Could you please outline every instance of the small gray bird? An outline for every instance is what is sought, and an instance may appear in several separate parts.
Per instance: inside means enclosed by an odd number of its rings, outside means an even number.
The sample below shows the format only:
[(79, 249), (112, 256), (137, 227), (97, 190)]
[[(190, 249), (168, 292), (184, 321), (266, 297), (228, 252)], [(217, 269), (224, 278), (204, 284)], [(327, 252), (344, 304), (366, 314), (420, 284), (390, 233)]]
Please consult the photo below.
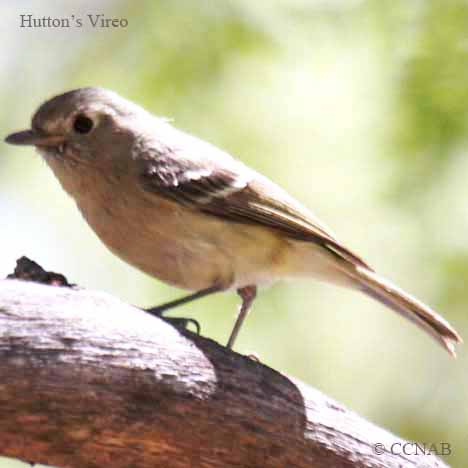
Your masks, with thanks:
[(21, 145), (34, 145), (49, 165), (65, 190), (73, 197), (85, 219), (108, 248), (122, 259), (164, 282), (196, 292), (183, 298), (149, 310), (156, 314), (175, 306), (217, 291), (237, 290), (243, 302), (227, 346), (231, 348), (256, 294), (257, 286), (284, 278), (310, 276), (364, 292), (414, 322), (427, 332), (451, 354), (455, 355), (454, 344), (463, 340), (446, 321), (427, 306), (376, 274), (366, 262), (347, 248), (308, 210), (275, 184), (217, 148), (173, 127), (164, 119), (155, 117), (140, 107), (107, 90), (96, 88), (81, 88), (55, 97), (42, 104), (33, 117), (31, 129), (9, 135), (5, 142)]

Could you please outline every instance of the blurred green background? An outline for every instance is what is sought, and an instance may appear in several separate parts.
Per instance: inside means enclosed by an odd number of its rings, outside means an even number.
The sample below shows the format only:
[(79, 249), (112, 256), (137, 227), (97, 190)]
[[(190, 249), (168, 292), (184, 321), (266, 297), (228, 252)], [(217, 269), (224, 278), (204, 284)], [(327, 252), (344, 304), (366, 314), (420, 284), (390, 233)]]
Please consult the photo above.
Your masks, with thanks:
[[(27, 127), (34, 109), (48, 97), (72, 88), (88, 85), (108, 87), (157, 114), (172, 118), (175, 125), (222, 147), (271, 178), (312, 209), (349, 246), (369, 261), (377, 270), (440, 311), (467, 340), (468, 268), (468, 148), (468, 5), (466, 1), (348, 0), (271, 0), (267, 2), (203, 0), (160, 0), (152, 1), (59, 2), (1, 1), (1, 135)], [(310, 280), (279, 284), (261, 292), (235, 346), (240, 353), (257, 353), (263, 363), (318, 388), (370, 420), (403, 437), (429, 443), (449, 442), (453, 453), (444, 460), (454, 467), (468, 467), (468, 346), (459, 347), (459, 358), (454, 360), (415, 327), (366, 297)], [(17, 258), (25, 254), (50, 270), (64, 273), (69, 280), (91, 289), (103, 290), (133, 304), (153, 305), (181, 296), (181, 292), (148, 277), (111, 255), (95, 236), (34, 150), (0, 144), (0, 277), (12, 272)], [(202, 323), (202, 333), (225, 344), (233, 322), (239, 298), (228, 292), (179, 309), (178, 313), (195, 317)], [(19, 28), (21, 14), (59, 18), (100, 14), (129, 20), (127, 28)], [(19, 462), (0, 458), (0, 468), (20, 466)]]

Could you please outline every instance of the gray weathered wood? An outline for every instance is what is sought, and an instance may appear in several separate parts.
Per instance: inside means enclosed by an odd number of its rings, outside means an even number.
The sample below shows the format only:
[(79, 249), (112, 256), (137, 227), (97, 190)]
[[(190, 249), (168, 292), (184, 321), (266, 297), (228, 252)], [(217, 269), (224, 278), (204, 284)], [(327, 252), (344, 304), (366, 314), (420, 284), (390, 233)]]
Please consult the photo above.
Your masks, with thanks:
[[(319, 392), (248, 358), (230, 351), (212, 341), (187, 332), (182, 334), (166, 323), (102, 293), (9, 280), (0, 281), (0, 454), (62, 467), (173, 467), (317, 467), (373, 467), (377, 468), (418, 467), (430, 468), (447, 466), (432, 455), (406, 456), (389, 452), (392, 445), (405, 442), (361, 418)], [(378, 456), (374, 448), (378, 442), (388, 449)]]

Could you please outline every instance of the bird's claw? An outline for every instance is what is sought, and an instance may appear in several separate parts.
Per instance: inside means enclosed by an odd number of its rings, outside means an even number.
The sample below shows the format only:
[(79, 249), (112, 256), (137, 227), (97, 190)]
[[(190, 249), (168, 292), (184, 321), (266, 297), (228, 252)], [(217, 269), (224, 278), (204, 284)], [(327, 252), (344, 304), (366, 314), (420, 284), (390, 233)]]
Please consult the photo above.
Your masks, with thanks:
[(164, 309), (162, 308), (158, 311), (158, 307), (154, 307), (150, 309), (143, 309), (149, 314), (158, 317), (165, 321), (176, 328), (185, 330), (188, 329), (188, 325), (191, 324), (195, 327), (197, 335), (200, 335), (201, 328), (199, 322), (193, 318), (177, 317), (167, 317), (163, 315)]
[(196, 320), (192, 318), (176, 317), (161, 317), (162, 319), (166, 321), (170, 324), (177, 328), (186, 329), (188, 329), (188, 325), (191, 324), (195, 326), (197, 336), (198, 335), (200, 335), (201, 328), (199, 322)]

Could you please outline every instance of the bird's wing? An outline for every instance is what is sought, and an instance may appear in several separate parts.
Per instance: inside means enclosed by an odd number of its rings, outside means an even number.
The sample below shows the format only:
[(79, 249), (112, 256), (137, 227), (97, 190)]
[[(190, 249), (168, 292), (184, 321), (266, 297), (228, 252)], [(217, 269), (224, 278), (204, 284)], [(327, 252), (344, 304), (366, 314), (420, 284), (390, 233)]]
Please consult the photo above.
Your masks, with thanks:
[[(336, 257), (356, 265), (372, 270), (361, 258), (342, 245), (309, 211), (271, 181), (251, 170), (222, 151), (206, 144), (206, 148), (212, 157), (195, 157), (192, 150), (189, 156), (182, 151), (173, 148), (147, 155), (140, 159), (141, 165), (140, 181), (145, 190), (175, 201), (207, 214), (239, 223), (268, 227), (292, 239), (313, 242), (321, 246)], [(196, 140), (200, 146), (200, 140)]]

